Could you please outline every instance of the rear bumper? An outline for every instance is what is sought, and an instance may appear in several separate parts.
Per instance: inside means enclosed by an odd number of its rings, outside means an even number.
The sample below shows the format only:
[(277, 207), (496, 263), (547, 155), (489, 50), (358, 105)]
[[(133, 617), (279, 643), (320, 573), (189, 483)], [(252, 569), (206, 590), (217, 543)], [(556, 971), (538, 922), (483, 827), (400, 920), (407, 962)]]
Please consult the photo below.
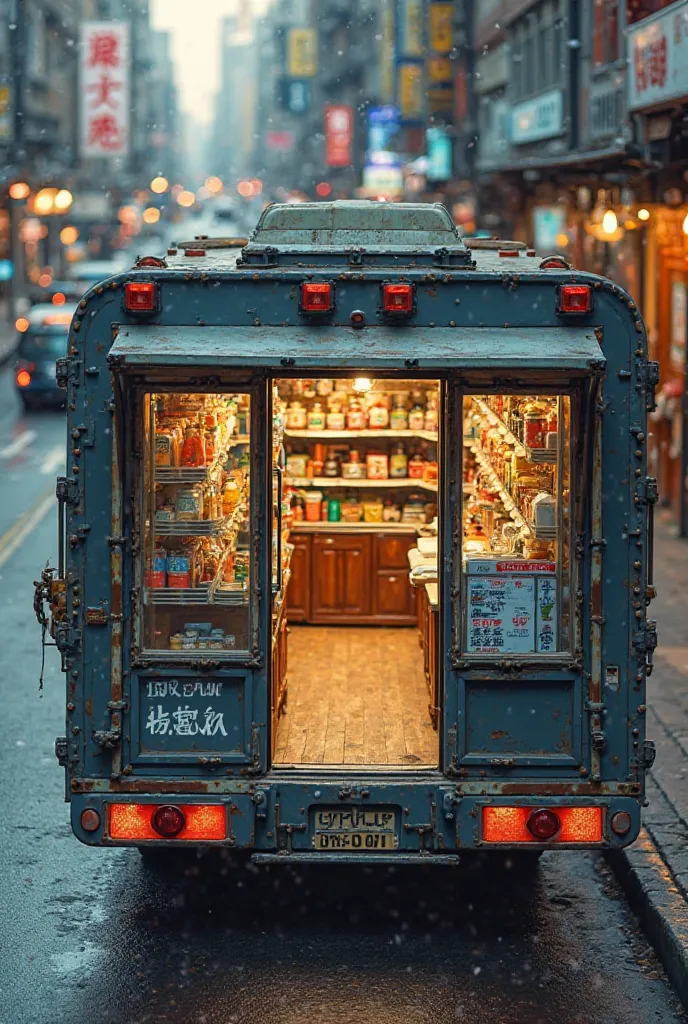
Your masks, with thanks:
[[(71, 799), (72, 828), (77, 838), (85, 844), (98, 846), (149, 845), (135, 838), (113, 838), (108, 831), (109, 804), (131, 803), (155, 806), (224, 805), (226, 812), (226, 838), (209, 842), (155, 839), (149, 844), (181, 847), (188, 845), (216, 845), (289, 859), (291, 855), (318, 859), (324, 851), (316, 850), (316, 812), (324, 810), (394, 810), (394, 848), (384, 850), (385, 859), (397, 857), (405, 862), (439, 858), (449, 860), (463, 850), (520, 849), (620, 849), (637, 839), (641, 824), (640, 805), (638, 798), (611, 793), (597, 796), (499, 796), (463, 795), (449, 782), (434, 785), (427, 782), (392, 783), (373, 781), (368, 785), (345, 786), (340, 782), (271, 782), (267, 779), (244, 784), (234, 792), (213, 792), (212, 782), (203, 793), (172, 793), (168, 782), (156, 792), (153, 781), (145, 793), (121, 792), (73, 792)], [(487, 806), (513, 806), (533, 808), (601, 807), (602, 811), (602, 841), (595, 843), (565, 843), (556, 838), (548, 842), (506, 843), (484, 842), (481, 810)], [(610, 826), (612, 816), (623, 811), (630, 816), (630, 828), (624, 836), (615, 835)], [(376, 850), (340, 850), (333, 859), (370, 861)], [(95, 810), (101, 823), (93, 832), (84, 831), (81, 821), (83, 811)]]

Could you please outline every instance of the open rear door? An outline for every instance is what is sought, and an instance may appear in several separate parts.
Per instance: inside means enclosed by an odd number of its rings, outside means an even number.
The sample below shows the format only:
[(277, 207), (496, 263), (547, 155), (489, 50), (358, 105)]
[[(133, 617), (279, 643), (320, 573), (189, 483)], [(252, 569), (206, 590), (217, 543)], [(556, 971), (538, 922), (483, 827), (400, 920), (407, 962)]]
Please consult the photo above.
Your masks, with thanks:
[(268, 517), (271, 442), (267, 426), (267, 385), (246, 371), (204, 372), (194, 360), (191, 375), (172, 369), (159, 328), (140, 328), (148, 352), (157, 341), (156, 367), (144, 358), (135, 375), (126, 372), (114, 347), (110, 364), (118, 367), (117, 445), (113, 479), (114, 534), (134, 542), (116, 548), (115, 586), (122, 584), (124, 629), (112, 647), (114, 665), (120, 657), (124, 710), (123, 759), (132, 775), (176, 774), (181, 777), (260, 774), (268, 769), (268, 726), (267, 664), (271, 585), (269, 560), (261, 545)]
[(442, 653), (444, 664), (444, 765), (447, 773), (481, 785), (485, 791), (499, 792), (503, 781), (518, 777), (576, 779), (594, 769), (589, 730), (583, 730), (590, 691), (587, 680), (599, 672), (599, 647), (582, 641), (583, 631), (595, 627), (582, 620), (582, 605), (573, 595), (589, 592), (589, 571), (576, 557), (575, 537), (585, 534), (592, 512), (593, 447), (595, 443), (595, 403), (606, 360), (592, 332), (563, 328), (500, 333), (508, 342), (498, 369), (470, 355), (461, 360), (461, 382), (450, 383), (447, 413), (446, 492), (449, 506), (445, 521), (440, 577), (444, 598)]

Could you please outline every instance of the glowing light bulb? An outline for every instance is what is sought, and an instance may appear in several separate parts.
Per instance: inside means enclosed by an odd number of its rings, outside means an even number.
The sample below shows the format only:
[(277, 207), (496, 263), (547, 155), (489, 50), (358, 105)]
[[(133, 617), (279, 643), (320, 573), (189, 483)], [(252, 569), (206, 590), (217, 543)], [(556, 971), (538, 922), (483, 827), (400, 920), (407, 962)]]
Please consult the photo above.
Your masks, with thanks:
[(374, 383), (372, 379), (366, 378), (356, 378), (353, 383), (353, 390), (360, 394), (366, 393), (372, 389)]
[(683, 221), (682, 227), (684, 234), (688, 235), (688, 214), (687, 214)]
[(602, 220), (602, 228), (605, 233), (611, 235), (617, 230), (618, 224), (617, 216), (613, 210), (609, 209), (605, 213)]
[(640, 221), (646, 221), (650, 219), (650, 212), (647, 208), (642, 208), (638, 210), (637, 216)]

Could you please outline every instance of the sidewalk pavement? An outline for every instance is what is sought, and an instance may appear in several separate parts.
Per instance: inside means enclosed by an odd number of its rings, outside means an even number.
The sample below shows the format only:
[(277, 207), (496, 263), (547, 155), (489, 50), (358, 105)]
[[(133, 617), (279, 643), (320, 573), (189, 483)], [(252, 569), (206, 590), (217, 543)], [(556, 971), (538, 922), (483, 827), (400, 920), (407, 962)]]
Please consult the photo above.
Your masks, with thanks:
[(647, 738), (655, 741), (657, 752), (655, 764), (647, 779), (648, 806), (643, 811), (644, 826), (638, 841), (628, 849), (611, 857), (631, 902), (684, 1005), (688, 1009), (688, 539), (677, 538), (667, 517), (660, 511), (657, 515), (655, 534), (655, 579), (658, 595), (649, 608), (650, 616), (657, 619), (659, 643), (655, 656), (655, 667), (647, 686)]

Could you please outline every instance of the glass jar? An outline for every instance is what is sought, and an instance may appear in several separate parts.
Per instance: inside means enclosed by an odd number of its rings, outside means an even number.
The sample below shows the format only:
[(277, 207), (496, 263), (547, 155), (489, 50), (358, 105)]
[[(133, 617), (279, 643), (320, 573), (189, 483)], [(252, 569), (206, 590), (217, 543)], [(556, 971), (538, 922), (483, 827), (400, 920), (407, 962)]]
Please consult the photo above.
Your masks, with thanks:
[(523, 442), (527, 447), (535, 449), (543, 449), (546, 444), (547, 422), (547, 410), (543, 403), (536, 401), (527, 403), (523, 416)]
[(366, 469), (361, 460), (359, 452), (355, 449), (351, 449), (348, 456), (348, 460), (343, 462), (341, 466), (341, 474), (344, 479), (363, 479), (366, 475)]
[(340, 402), (337, 401), (332, 403), (328, 412), (326, 420), (328, 430), (339, 431), (344, 430), (346, 425), (346, 418)]
[(315, 431), (322, 431), (325, 427), (325, 414), (321, 402), (315, 402), (308, 414), (308, 430)]
[(379, 396), (369, 408), (368, 417), (368, 425), (370, 429), (387, 429), (389, 425), (389, 411), (386, 403), (383, 397)]
[(352, 398), (349, 405), (346, 416), (346, 424), (348, 430), (361, 430), (366, 428), (366, 413), (358, 399)]
[(423, 479), (425, 461), (420, 454), (421, 453), (415, 452), (408, 461), (408, 477), (412, 479)]
[(386, 480), (389, 476), (389, 459), (387, 453), (381, 453), (369, 452), (366, 457), (366, 462), (367, 478), (374, 480)]
[(340, 474), (339, 461), (334, 450), (330, 449), (323, 468), (323, 476), (331, 478), (337, 478)]
[(394, 404), (390, 414), (390, 427), (394, 430), (404, 430), (408, 429), (409, 416), (405, 406), (405, 402), (402, 395), (396, 395), (394, 399)]
[(390, 457), (389, 468), (389, 475), (393, 478), (406, 478), (408, 474), (408, 457), (403, 444), (399, 443), (394, 449)]
[(190, 425), (186, 427), (184, 442), (181, 454), (181, 463), (183, 467), (190, 468), (202, 467), (206, 464), (205, 453), (205, 440), (198, 426)]
[(434, 396), (430, 396), (427, 403), (424, 419), (424, 427), (423, 429), (429, 432), (437, 432), (438, 426), (438, 415), (437, 400)]
[(306, 429), (308, 421), (308, 416), (305, 408), (299, 401), (293, 401), (287, 409), (286, 420), (287, 429), (294, 430), (299, 430)]
[(408, 429), (416, 431), (424, 429), (425, 419), (425, 413), (423, 407), (418, 403), (416, 403), (409, 412), (408, 421)]

